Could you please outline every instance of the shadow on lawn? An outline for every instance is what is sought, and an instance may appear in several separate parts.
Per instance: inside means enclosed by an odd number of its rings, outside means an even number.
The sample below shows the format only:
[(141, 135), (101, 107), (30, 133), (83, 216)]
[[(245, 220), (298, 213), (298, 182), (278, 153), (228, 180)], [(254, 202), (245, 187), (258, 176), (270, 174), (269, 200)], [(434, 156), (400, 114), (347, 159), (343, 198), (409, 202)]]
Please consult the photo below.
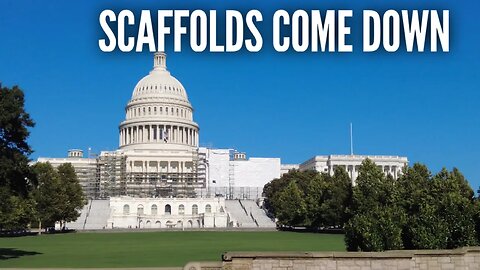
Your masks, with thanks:
[(0, 261), (3, 260), (13, 259), (25, 256), (30, 256), (42, 254), (42, 253), (37, 252), (33, 251), (28, 251), (20, 250), (13, 248), (0, 248)]

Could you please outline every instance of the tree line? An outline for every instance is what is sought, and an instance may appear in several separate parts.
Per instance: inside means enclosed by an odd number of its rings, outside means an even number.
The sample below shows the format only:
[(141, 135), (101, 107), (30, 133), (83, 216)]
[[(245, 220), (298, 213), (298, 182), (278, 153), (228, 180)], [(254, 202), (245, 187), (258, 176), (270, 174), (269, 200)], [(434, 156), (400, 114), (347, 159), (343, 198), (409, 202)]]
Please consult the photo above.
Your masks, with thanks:
[(27, 141), (31, 129), (36, 125), (24, 108), (24, 92), (15, 85), (14, 88), (0, 87), (0, 231), (7, 231), (24, 229), (33, 224), (48, 226), (53, 226), (57, 221), (63, 225), (67, 222), (76, 220), (79, 215), (79, 211), (86, 202), (85, 198), (74, 169), (70, 163), (63, 164), (54, 169), (50, 163), (38, 163), (30, 166), (29, 155), (33, 152)]
[(371, 160), (365, 159), (360, 166), (359, 174), (353, 187), (347, 172), (341, 167), (335, 168), (333, 175), (311, 171), (301, 172), (295, 169), (264, 186), (265, 208), (276, 217), (278, 226), (291, 227), (304, 227), (308, 229), (342, 229), (345, 234), (345, 243), (348, 251), (378, 251), (398, 249), (447, 249), (480, 244), (480, 199), (475, 197), (472, 189), (460, 171), (455, 168), (451, 171), (444, 169), (433, 175), (426, 166), (418, 163), (404, 169), (402, 175), (395, 181), (391, 175), (387, 175)]

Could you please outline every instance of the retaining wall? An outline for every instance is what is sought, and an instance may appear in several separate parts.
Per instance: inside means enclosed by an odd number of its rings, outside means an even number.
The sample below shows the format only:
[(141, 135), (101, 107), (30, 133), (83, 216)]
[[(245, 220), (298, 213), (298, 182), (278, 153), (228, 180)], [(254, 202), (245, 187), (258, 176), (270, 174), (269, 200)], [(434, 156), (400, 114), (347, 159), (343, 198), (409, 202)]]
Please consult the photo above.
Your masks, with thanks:
[(480, 270), (480, 247), (470, 247), (453, 250), (423, 250), (372, 252), (315, 252), (301, 253), (295, 252), (291, 253), (279, 252), (228, 252), (224, 254), (221, 262), (195, 262), (187, 264), (183, 270), (295, 270), (381, 270), (385, 269), (400, 270), (422, 270), (426, 269), (439, 270)]

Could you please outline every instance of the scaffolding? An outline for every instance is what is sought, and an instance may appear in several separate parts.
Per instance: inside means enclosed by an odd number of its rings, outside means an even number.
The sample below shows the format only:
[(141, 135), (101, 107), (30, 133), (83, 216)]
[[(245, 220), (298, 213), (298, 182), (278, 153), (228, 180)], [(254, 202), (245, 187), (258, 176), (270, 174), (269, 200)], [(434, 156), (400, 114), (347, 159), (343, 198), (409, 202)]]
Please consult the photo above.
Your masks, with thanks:
[(98, 194), (98, 198), (106, 198), (110, 197), (117, 196), (127, 195), (126, 172), (126, 158), (124, 155), (113, 152), (114, 153), (107, 153), (100, 155), (97, 159), (97, 181), (99, 190), (96, 193)]
[(234, 195), (234, 191), (235, 175), (235, 166), (234, 162), (229, 162), (229, 174), (228, 191), (227, 198), (229, 199), (233, 199)]
[[(160, 161), (128, 161), (125, 154), (116, 152), (105, 152), (97, 158), (97, 163), (96, 182), (98, 182), (97, 192), (94, 193), (96, 198), (105, 198), (126, 195), (136, 197), (179, 197), (183, 198), (190, 197), (196, 197), (196, 190), (201, 189), (206, 187), (206, 166), (204, 158), (200, 158), (198, 149), (194, 149), (191, 154), (191, 161), (184, 162), (184, 167), (180, 168), (180, 164), (176, 164), (175, 171), (163, 171), (159, 170), (149, 171), (147, 169), (140, 171), (133, 171), (132, 168), (138, 162), (145, 168), (150, 168), (150, 162), (156, 162), (160, 169)], [(127, 166), (131, 166), (129, 171)]]

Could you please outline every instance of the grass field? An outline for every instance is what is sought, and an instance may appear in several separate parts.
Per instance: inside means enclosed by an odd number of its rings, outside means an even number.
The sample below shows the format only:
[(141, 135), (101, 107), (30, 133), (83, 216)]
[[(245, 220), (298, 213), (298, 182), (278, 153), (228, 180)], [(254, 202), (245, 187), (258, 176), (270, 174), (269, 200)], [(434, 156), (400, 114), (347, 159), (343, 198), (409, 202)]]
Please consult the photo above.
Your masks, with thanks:
[(191, 261), (219, 261), (222, 253), (228, 251), (344, 251), (343, 235), (284, 232), (138, 232), (136, 233), (79, 233), (33, 236), (13, 238), (0, 238), (0, 269), (8, 267), (19, 267), (23, 268), (38, 267), (70, 267), (74, 268), (89, 267), (165, 267), (182, 266)]

